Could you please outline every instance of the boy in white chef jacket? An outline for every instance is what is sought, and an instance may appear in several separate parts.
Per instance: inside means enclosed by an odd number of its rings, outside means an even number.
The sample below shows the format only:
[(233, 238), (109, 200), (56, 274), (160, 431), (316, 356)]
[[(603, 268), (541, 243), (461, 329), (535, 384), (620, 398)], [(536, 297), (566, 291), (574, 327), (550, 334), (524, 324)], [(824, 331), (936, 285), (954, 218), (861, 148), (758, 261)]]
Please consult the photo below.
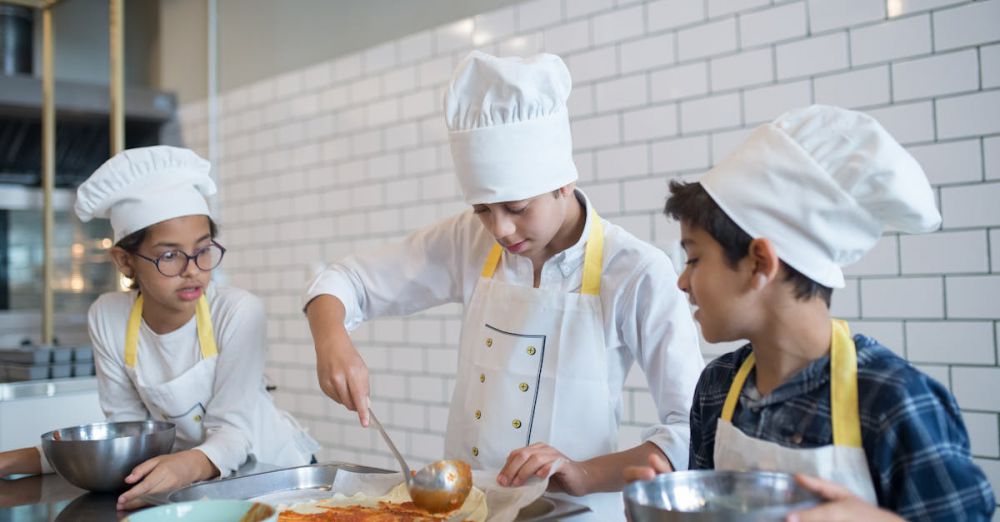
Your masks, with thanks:
[[(918, 163), (872, 117), (835, 107), (813, 106), (788, 112), (771, 123), (758, 127), (736, 151), (695, 183), (671, 183), (665, 214), (679, 221), (688, 264), (678, 283), (689, 296), (706, 340), (717, 342), (748, 339), (750, 344), (710, 362), (698, 382), (691, 414), (691, 469), (761, 469), (798, 473), (800, 482), (831, 502), (792, 516), (791, 520), (988, 520), (996, 505), (988, 480), (971, 459), (968, 437), (956, 402), (947, 389), (868, 336), (851, 334), (846, 322), (830, 318), (831, 289), (845, 286), (841, 267), (853, 263), (874, 246), (886, 228), (912, 233), (935, 231), (941, 221), (929, 183)], [(644, 479), (667, 468), (653, 458), (652, 468), (628, 469), (627, 479)]]
[[(250, 458), (269, 464), (288, 466), (308, 464), (318, 447), (289, 414), (276, 408), (264, 385), (266, 322), (264, 306), (257, 297), (241, 289), (211, 285), (211, 272), (221, 261), (225, 250), (215, 239), (217, 231), (205, 198), (216, 191), (208, 162), (189, 150), (164, 145), (123, 151), (104, 163), (77, 191), (76, 213), (85, 222), (97, 217), (111, 219), (115, 243), (110, 255), (120, 271), (133, 281), (133, 291), (104, 293), (90, 308), (88, 323), (95, 356), (100, 402), (108, 421), (163, 420), (176, 424), (174, 453), (153, 458), (137, 466), (124, 481), (134, 486), (118, 498), (119, 510), (141, 506), (140, 495), (174, 489), (200, 480), (229, 475)], [(0, 454), (0, 474), (51, 472), (47, 461), (35, 447)]]
[[(457, 66), (445, 98), (445, 115), (456, 172), (470, 210), (413, 233), (402, 242), (343, 259), (316, 276), (304, 299), (315, 343), (320, 384), (325, 393), (359, 414), (362, 425), (368, 425), (368, 370), (347, 333), (363, 321), (384, 316), (409, 314), (445, 303), (462, 302), (465, 306), (456, 383), (446, 433), (446, 456), (466, 460), (476, 468), (498, 469), (500, 485), (519, 485), (532, 476), (545, 476), (558, 459), (568, 459), (552, 479), (558, 488), (587, 503), (603, 521), (623, 518), (621, 469), (629, 463), (644, 462), (648, 454), (664, 454), (675, 469), (687, 468), (689, 407), (695, 381), (703, 366), (697, 334), (682, 296), (676, 287), (676, 274), (665, 254), (599, 217), (584, 193), (577, 188), (566, 102), (572, 84), (566, 66), (557, 56), (545, 54), (526, 58), (498, 58), (474, 50)], [(661, 422), (646, 432), (641, 445), (618, 453), (616, 445), (624, 378), (635, 360), (646, 374)]]

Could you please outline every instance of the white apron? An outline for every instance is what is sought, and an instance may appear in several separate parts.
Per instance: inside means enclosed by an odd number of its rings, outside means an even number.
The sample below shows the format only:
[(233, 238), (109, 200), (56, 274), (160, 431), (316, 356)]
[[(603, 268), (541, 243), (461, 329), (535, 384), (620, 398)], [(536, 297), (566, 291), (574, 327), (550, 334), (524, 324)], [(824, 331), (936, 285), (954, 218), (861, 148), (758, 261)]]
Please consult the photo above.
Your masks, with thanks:
[(715, 435), (714, 454), (715, 468), (721, 470), (763, 470), (805, 474), (822, 478), (839, 484), (870, 503), (877, 505), (877, 499), (862, 444), (858, 399), (856, 349), (846, 322), (834, 319), (831, 352), (831, 417), (833, 433), (833, 445), (806, 449), (788, 448), (775, 443), (752, 438), (733, 426), (731, 420), (747, 377), (756, 362), (752, 352), (740, 368), (728, 393)]
[(202, 443), (205, 437), (202, 422), (206, 406), (212, 395), (218, 353), (207, 299), (203, 294), (196, 304), (196, 321), (202, 360), (184, 373), (170, 381), (156, 385), (147, 385), (136, 370), (139, 329), (142, 318), (143, 296), (139, 293), (130, 313), (125, 340), (125, 361), (126, 371), (135, 384), (142, 401), (155, 419), (173, 422), (176, 426), (175, 451), (189, 449)]
[[(584, 460), (617, 450), (617, 426), (609, 383), (602, 310), (599, 294), (604, 238), (602, 222), (595, 212), (590, 212), (591, 225), (585, 248), (582, 285), (580, 294), (528, 287), (495, 281), (492, 277), (502, 255), (501, 247), (494, 243), (466, 310), (461, 337), (458, 377), (450, 408), (446, 442), (446, 457), (464, 459), (477, 469), (501, 469), (511, 451), (538, 442), (545, 442), (574, 460)], [(574, 502), (587, 504), (593, 512), (591, 520), (625, 520), (621, 493), (600, 493), (581, 497), (557, 495)]]

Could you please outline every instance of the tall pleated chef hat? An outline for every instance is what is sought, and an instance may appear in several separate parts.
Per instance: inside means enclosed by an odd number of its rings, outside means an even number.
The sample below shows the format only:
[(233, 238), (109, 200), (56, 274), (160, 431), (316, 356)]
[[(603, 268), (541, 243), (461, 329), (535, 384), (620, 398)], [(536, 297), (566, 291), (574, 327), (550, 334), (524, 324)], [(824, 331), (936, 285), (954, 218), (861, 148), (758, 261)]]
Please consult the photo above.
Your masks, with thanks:
[(749, 235), (770, 240), (783, 261), (819, 284), (836, 289), (844, 286), (842, 267), (855, 262), (874, 246), (886, 229), (917, 233), (933, 231), (942, 223), (931, 187), (920, 165), (877, 121), (868, 115), (835, 107), (814, 105), (787, 112), (772, 122), (757, 127), (740, 147), (701, 178), (701, 184), (727, 215)]
[(94, 218), (110, 218), (116, 243), (123, 238), (146, 227), (172, 218), (191, 215), (210, 215), (206, 197), (216, 193), (216, 185), (210, 177), (210, 163), (189, 149), (166, 146), (153, 146), (125, 150), (106, 161), (78, 188), (75, 210), (81, 221), (87, 222)]
[(501, 58), (473, 50), (456, 68), (445, 96), (445, 116), (455, 168), (466, 203), (480, 204), (522, 200), (554, 190), (577, 180), (578, 176), (572, 154), (572, 143), (566, 102), (571, 90), (572, 81), (567, 67), (559, 57), (551, 54), (539, 54), (528, 57)]

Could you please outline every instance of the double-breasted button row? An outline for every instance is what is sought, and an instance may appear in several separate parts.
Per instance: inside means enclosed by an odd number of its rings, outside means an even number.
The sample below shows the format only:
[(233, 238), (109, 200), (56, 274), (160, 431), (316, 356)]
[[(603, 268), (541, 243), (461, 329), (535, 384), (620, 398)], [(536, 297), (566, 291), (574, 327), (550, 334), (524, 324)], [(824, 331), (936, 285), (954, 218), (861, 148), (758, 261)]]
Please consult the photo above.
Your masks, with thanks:
[[(537, 352), (537, 348), (534, 346), (528, 346), (526, 351), (529, 356), (534, 356)], [(486, 338), (484, 343), (487, 348), (491, 348), (494, 342), (492, 338)]]

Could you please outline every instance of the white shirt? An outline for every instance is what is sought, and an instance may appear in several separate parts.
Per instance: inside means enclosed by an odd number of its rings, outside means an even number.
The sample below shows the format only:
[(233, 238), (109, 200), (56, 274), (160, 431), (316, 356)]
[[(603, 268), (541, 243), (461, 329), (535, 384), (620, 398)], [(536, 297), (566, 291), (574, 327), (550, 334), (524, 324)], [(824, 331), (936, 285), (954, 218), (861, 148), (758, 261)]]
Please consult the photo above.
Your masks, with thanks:
[[(264, 306), (260, 299), (245, 290), (210, 285), (206, 293), (219, 352), (212, 395), (204, 414), (205, 440), (194, 448), (203, 452), (225, 477), (253, 456), (259, 461), (282, 466), (305, 465), (318, 447), (287, 413), (277, 409), (265, 386), (263, 374), (265, 364), (266, 318)], [(150, 415), (125, 367), (124, 350), (127, 321), (137, 292), (109, 292), (99, 297), (90, 308), (88, 322), (96, 366), (101, 407), (108, 421), (146, 420)], [(138, 337), (136, 370), (147, 385), (157, 385), (174, 379), (189, 370), (202, 359), (197, 333), (196, 317), (170, 333), (156, 334), (143, 320)], [(289, 457), (289, 452), (282, 450), (293, 444), (297, 447), (299, 458)], [(273, 424), (292, 423), (286, 430), (274, 429)]]
[[(661, 421), (643, 434), (644, 441), (652, 441), (668, 456), (675, 469), (687, 469), (689, 446), (689, 417), (694, 389), (704, 365), (697, 334), (686, 298), (676, 285), (677, 275), (664, 252), (638, 239), (617, 226), (603, 219), (605, 236), (600, 298), (602, 303), (610, 385), (617, 419), (620, 423), (622, 408), (621, 390), (632, 362), (637, 362), (645, 374)], [(412, 233), (405, 240), (371, 252), (353, 255), (329, 266), (309, 284), (304, 303), (324, 293), (339, 297), (346, 309), (345, 327), (353, 330), (363, 321), (385, 316), (406, 315), (449, 302), (468, 304), (487, 255), (495, 241), (471, 210)], [(589, 215), (578, 243), (547, 260), (542, 268), (539, 287), (570, 292), (580, 292), (585, 241), (590, 227)], [(534, 285), (534, 269), (530, 259), (504, 251), (494, 277), (502, 281), (530, 286)], [(577, 198), (589, 207), (588, 199), (578, 189)]]

